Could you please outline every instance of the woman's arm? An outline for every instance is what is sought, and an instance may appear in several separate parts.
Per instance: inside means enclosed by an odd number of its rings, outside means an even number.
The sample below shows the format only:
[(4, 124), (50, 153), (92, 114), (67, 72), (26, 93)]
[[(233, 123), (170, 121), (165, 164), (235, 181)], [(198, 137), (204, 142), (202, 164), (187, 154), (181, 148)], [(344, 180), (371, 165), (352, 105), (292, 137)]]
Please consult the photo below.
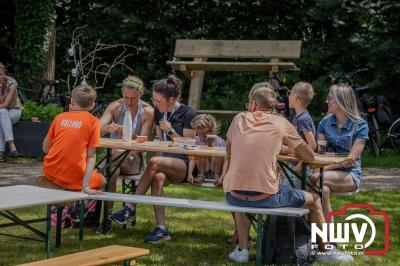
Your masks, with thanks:
[[(17, 84), (15, 80), (13, 78), (11, 83), (9, 91), (5, 98), (3, 103), (0, 104), (0, 109), (8, 109), (13, 100), (15, 99), (17, 91)], [(8, 80), (11, 78), (7, 77), (7, 81)]]
[(150, 108), (144, 108), (143, 111), (143, 122), (141, 132), (140, 134), (143, 136), (147, 136), (149, 141), (150, 140), (153, 138), (154, 120), (154, 112), (153, 108), (149, 107)]

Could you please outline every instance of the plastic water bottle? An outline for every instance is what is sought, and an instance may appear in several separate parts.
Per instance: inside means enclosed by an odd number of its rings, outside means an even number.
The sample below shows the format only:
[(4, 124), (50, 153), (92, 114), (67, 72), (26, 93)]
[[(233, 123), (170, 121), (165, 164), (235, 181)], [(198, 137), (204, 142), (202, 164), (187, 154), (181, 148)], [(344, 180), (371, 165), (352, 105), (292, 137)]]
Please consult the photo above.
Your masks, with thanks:
[(123, 121), (123, 128), (122, 139), (126, 141), (131, 141), (132, 139), (132, 122), (131, 113), (129, 109), (128, 108), (125, 112), (124, 118)]

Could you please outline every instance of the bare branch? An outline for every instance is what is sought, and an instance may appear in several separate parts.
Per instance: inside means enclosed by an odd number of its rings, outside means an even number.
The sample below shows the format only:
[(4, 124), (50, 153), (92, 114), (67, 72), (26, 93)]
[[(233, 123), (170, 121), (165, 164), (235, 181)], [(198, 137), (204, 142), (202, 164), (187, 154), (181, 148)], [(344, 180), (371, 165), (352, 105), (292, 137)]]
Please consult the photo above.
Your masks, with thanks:
[[(71, 48), (72, 50), (70, 54), (73, 52), (73, 60), (76, 71), (74, 78), (74, 87), (77, 85), (79, 80), (84, 80), (88, 79), (94, 81), (94, 88), (104, 88), (107, 79), (111, 77), (111, 71), (117, 67), (126, 68), (131, 73), (135, 72), (126, 63), (127, 58), (133, 56), (135, 52), (138, 53), (139, 49), (133, 45), (120, 43), (116, 44), (102, 44), (100, 39), (98, 39), (95, 46), (86, 54), (82, 48), (83, 41), (87, 38), (81, 31), (88, 26), (84, 25), (85, 26), (77, 27), (73, 32), (71, 42)], [(112, 62), (103, 61), (104, 53), (114, 52), (115, 51), (121, 51), (113, 58)], [(68, 77), (68, 88), (70, 88), (69, 84), (71, 72)], [(101, 82), (101, 85), (96, 85)]]

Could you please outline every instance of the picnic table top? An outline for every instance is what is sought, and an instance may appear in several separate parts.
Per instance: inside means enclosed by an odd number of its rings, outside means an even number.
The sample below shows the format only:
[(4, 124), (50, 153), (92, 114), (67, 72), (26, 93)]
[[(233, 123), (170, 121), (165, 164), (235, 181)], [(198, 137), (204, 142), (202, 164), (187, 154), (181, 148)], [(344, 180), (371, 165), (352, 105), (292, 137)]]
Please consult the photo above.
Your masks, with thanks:
[(8, 210), (27, 207), (38, 205), (50, 204), (55, 203), (72, 201), (85, 199), (89, 196), (83, 193), (50, 189), (42, 188), (34, 186), (24, 185), (17, 185), (13, 186), (0, 187), (0, 210)]
[[(139, 143), (136, 141), (127, 141), (120, 139), (100, 138), (100, 147), (105, 148), (120, 149), (127, 150), (140, 151), (163, 152), (185, 154), (189, 155), (204, 156), (227, 156), (226, 150), (217, 147), (197, 146), (196, 149), (191, 150), (182, 148), (182, 145), (174, 143), (170, 141), (147, 141), (143, 143)], [(339, 163), (350, 160), (350, 157), (342, 157), (321, 155), (315, 154), (315, 160), (309, 164), (316, 166), (321, 166)], [(278, 158), (279, 160), (288, 161), (300, 161), (298, 157), (287, 155), (279, 155)]]

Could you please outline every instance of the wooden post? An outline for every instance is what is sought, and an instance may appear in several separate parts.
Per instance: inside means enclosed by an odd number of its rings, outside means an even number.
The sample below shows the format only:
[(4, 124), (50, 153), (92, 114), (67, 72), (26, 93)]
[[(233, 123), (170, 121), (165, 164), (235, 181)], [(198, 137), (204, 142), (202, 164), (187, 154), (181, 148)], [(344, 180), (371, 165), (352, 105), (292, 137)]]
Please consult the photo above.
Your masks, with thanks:
[[(191, 71), (191, 79), (189, 95), (188, 101), (188, 105), (197, 110), (200, 108), (201, 96), (203, 84), (204, 76), (204, 71), (202, 70)], [(204, 58), (195, 58), (192, 60), (197, 61), (204, 61)]]

